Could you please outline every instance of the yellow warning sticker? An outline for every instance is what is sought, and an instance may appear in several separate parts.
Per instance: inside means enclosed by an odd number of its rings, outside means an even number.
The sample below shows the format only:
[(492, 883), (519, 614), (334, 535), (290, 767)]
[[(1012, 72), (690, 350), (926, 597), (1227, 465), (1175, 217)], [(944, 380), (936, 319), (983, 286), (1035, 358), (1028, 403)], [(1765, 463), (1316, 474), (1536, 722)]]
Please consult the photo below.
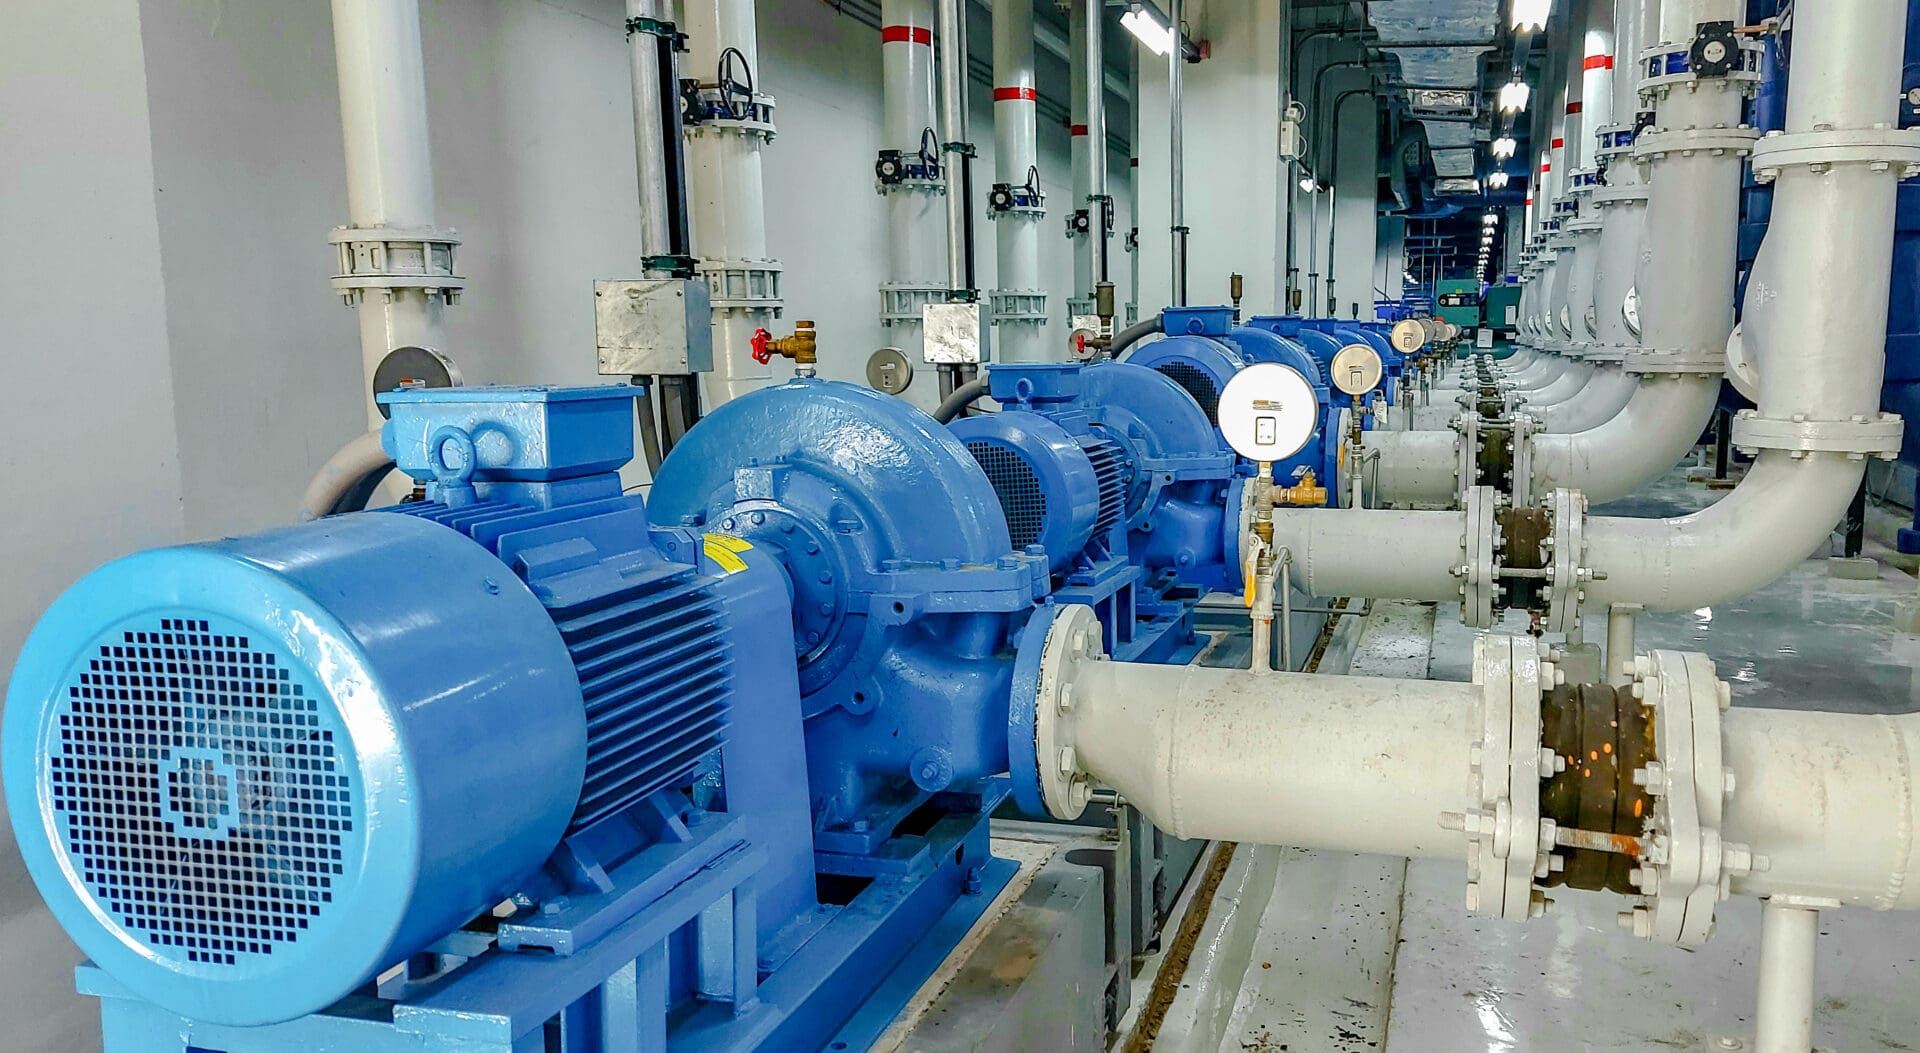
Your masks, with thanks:
[(704, 537), (704, 551), (706, 556), (728, 574), (736, 573), (746, 569), (746, 564), (739, 554), (752, 548), (751, 544), (743, 539), (730, 535), (715, 533), (706, 533)]

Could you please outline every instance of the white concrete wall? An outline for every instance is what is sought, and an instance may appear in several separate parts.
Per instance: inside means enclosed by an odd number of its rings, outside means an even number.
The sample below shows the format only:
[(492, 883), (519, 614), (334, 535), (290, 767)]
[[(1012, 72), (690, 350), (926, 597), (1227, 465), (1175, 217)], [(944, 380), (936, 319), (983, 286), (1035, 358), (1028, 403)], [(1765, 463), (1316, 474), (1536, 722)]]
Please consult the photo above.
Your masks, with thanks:
[(1331, 314), (1340, 318), (1372, 319), (1375, 285), (1372, 279), (1378, 216), (1377, 151), (1377, 108), (1371, 93), (1348, 96), (1333, 113), (1334, 99), (1347, 90), (1368, 86), (1365, 75), (1329, 76), (1329, 83), (1340, 85), (1327, 99), (1327, 110), (1339, 145), (1331, 208), (1332, 228), (1327, 232), (1331, 255), (1329, 274), (1332, 284), (1321, 296), (1322, 314), (1330, 297), (1336, 302)]
[[(1280, 6), (1271, 3), (1249, 4), (1232, 0), (1197, 0), (1186, 14), (1190, 36), (1210, 42), (1210, 58), (1184, 67), (1185, 219), (1189, 229), (1188, 300), (1194, 305), (1227, 303), (1229, 274), (1243, 273), (1247, 313), (1273, 313), (1283, 292), (1285, 203), (1277, 138), (1282, 96)], [(1148, 54), (1141, 61), (1140, 135), (1142, 314), (1148, 316), (1170, 300), (1170, 177), (1168, 71), (1166, 62)]]
[[(327, 286), (334, 259), (325, 234), (347, 216), (328, 5), (235, 3), (225, 0), (12, 0), (0, 22), (0, 355), (0, 389), (11, 397), (0, 433), (0, 462), (23, 507), (0, 522), (10, 566), (0, 604), (0, 670), (9, 670), (27, 631), (56, 594), (87, 570), (131, 550), (288, 523), (310, 472), (358, 427), (362, 383), (354, 317)], [(438, 221), (460, 230), (468, 294), (448, 314), (449, 351), (473, 383), (596, 383), (590, 282), (640, 273), (628, 70), (621, 0), (422, 0)], [(812, 0), (767, 0), (760, 13), (761, 83), (777, 96), (780, 136), (765, 155), (770, 250), (786, 264), (787, 321), (809, 316), (820, 323), (824, 375), (858, 380), (870, 352), (888, 342), (877, 320), (884, 205), (871, 180), (881, 121), (879, 34)], [(0, 841), (0, 1049), (20, 1053), (98, 1049), (96, 1006), (72, 993), (73, 950), (40, 904), (7, 834)], [(1066, 128), (1042, 122), (1040, 168), (1050, 203), (1041, 264), (1061, 317), (1072, 269), (1061, 216), (1072, 209)], [(994, 285), (992, 229), (983, 212), (992, 158), (988, 91), (975, 88), (980, 288)], [(1120, 235), (1130, 226), (1126, 156), (1110, 156)], [(1116, 235), (1114, 276), (1125, 301), (1128, 269)], [(971, 43), (984, 56), (990, 39), (977, 19)]]

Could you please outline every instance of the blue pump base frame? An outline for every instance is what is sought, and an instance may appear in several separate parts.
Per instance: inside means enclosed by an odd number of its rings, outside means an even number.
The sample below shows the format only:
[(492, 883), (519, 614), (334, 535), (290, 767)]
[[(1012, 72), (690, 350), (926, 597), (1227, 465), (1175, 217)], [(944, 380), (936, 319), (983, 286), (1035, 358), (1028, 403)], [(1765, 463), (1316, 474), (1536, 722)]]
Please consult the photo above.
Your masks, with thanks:
[[(236, 1027), (198, 1022), (138, 998), (89, 962), (76, 967), (77, 990), (100, 999), (105, 1047), (117, 1053), (457, 1053), (632, 1053), (664, 1049), (680, 1053), (730, 1053), (768, 1049), (863, 1050), (879, 1036), (985, 912), (1019, 867), (990, 853), (990, 816), (1010, 791), (1006, 779), (989, 779), (964, 791), (935, 794), (924, 833), (899, 837), (892, 866), (870, 878), (843, 905), (820, 907), (825, 917), (783, 963), (767, 972), (756, 961), (752, 880), (762, 857), (743, 836), (738, 821), (717, 812), (695, 827), (687, 876), (667, 889), (652, 888), (653, 902), (568, 955), (493, 951), (488, 935), (463, 930), (435, 949), (475, 955), (461, 968), (416, 982), (389, 981), (405, 990), (399, 1000), (359, 992), (323, 1012), (265, 1027)], [(714, 941), (689, 932), (704, 920), (714, 924), (721, 956), (748, 985), (669, 1016), (670, 958), (690, 947), (703, 956)], [(621, 868), (639, 881), (659, 872), (659, 866)], [(622, 886), (607, 894), (610, 901), (637, 891)], [(601, 912), (581, 909), (584, 922)]]

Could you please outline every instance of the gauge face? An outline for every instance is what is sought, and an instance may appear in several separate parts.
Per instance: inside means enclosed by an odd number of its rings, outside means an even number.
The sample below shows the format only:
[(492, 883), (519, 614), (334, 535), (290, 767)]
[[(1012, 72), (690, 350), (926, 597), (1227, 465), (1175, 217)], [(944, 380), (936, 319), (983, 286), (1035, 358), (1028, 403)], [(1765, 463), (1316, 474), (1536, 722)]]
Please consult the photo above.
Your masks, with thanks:
[(1330, 360), (1329, 378), (1334, 386), (1343, 393), (1352, 396), (1365, 394), (1378, 386), (1384, 371), (1383, 364), (1377, 352), (1368, 344), (1354, 343), (1341, 348)]
[(1311, 384), (1295, 368), (1279, 363), (1260, 363), (1238, 371), (1219, 396), (1219, 420), (1222, 434), (1236, 452), (1254, 462), (1282, 461), (1303, 449), (1317, 429), (1321, 406)]
[(886, 347), (878, 350), (870, 357), (866, 367), (867, 380), (870, 387), (883, 392), (897, 395), (906, 389), (911, 381), (913, 373), (911, 363), (898, 348)]
[(1425, 329), (1417, 319), (1404, 319), (1393, 326), (1389, 337), (1391, 345), (1397, 350), (1403, 353), (1414, 353), (1426, 342), (1427, 335)]

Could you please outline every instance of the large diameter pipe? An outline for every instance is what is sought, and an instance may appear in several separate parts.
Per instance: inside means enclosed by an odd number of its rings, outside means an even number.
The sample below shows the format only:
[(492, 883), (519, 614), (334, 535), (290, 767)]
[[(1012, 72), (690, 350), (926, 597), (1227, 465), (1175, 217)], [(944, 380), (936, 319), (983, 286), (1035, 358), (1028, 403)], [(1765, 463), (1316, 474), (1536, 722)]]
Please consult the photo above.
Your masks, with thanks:
[(1604, 502), (1628, 495), (1681, 460), (1697, 440), (1713, 410), (1720, 388), (1719, 377), (1688, 374), (1664, 378), (1646, 378), (1636, 385), (1625, 407), (1598, 426), (1580, 432), (1535, 434), (1531, 440), (1532, 473), (1537, 492), (1544, 493), (1562, 487), (1581, 490), (1593, 502)]
[[(910, 305), (916, 301), (903, 290), (917, 290), (922, 296), (945, 287), (945, 256), (944, 207), (939, 187), (917, 180), (883, 187), (887, 213), (887, 268), (883, 296), (883, 324), (890, 326), (890, 338), (915, 365), (916, 381), (902, 394), (922, 410), (931, 410), (939, 403), (939, 387), (933, 370), (924, 368), (922, 322)], [(937, 108), (935, 103), (934, 0), (882, 0), (883, 112), (884, 147), (914, 159), (931, 146), (932, 157), (940, 158)]]
[[(723, 125), (710, 128), (692, 127), (687, 137), (690, 215), (694, 246), (706, 270), (775, 265), (768, 257), (761, 150), (766, 140), (759, 132)], [(772, 376), (771, 365), (754, 360), (752, 344), (755, 332), (774, 323), (775, 304), (736, 304), (723, 301), (713, 305), (714, 370), (702, 380), (708, 410), (769, 384)], [(738, 53), (740, 64), (757, 79), (759, 72), (754, 0), (683, 0), (682, 9), (689, 50), (687, 61), (696, 79), (716, 78), (729, 50)]]
[(1434, 602), (1458, 600), (1462, 584), (1453, 569), (1464, 561), (1462, 543), (1466, 535), (1465, 513), (1454, 511), (1355, 509), (1341, 510), (1279, 508), (1272, 512), (1274, 544), (1292, 552), (1295, 575), (1308, 595), (1395, 598)]
[(1920, 785), (1920, 713), (1888, 716), (1735, 707), (1722, 714), (1723, 764), (1737, 775), (1726, 801), (1720, 829), (1723, 840), (1748, 845), (1767, 865), (1732, 880), (1734, 891), (1757, 896), (1790, 895), (1879, 910), (1920, 909), (1920, 840), (1915, 831), (1915, 788)]
[[(425, 78), (417, 0), (333, 0), (332, 11), (350, 223), (356, 229), (418, 229), (434, 227), (435, 203), (425, 96)], [(444, 347), (443, 299), (419, 289), (367, 290), (358, 313), (368, 426), (376, 429), (385, 421), (373, 399), (372, 384), (378, 365), (392, 349), (405, 346)]]
[(1465, 859), (1467, 839), (1440, 826), (1440, 815), (1466, 800), (1480, 688), (1470, 684), (1108, 662), (1081, 662), (1074, 669), (1074, 739), (1082, 767), (1174, 837), (1230, 840), (1385, 855)]
[[(996, 181), (1013, 187), (1037, 186), (1037, 92), (1035, 87), (1032, 6), (1029, 0), (995, 0), (992, 26)], [(1044, 295), (1040, 277), (1040, 215), (1017, 208), (995, 216), (998, 288), (1001, 294), (1017, 297)], [(1032, 362), (1049, 359), (1044, 342), (1044, 319), (1003, 317), (996, 311), (996, 339), (1003, 361)]]
[(1365, 441), (1369, 454), (1378, 454), (1378, 471), (1371, 479), (1374, 499), (1379, 503), (1396, 505), (1423, 504), (1454, 505), (1459, 497), (1458, 466), (1458, 434), (1451, 430), (1413, 431), (1402, 432), (1374, 430), (1368, 433)]

